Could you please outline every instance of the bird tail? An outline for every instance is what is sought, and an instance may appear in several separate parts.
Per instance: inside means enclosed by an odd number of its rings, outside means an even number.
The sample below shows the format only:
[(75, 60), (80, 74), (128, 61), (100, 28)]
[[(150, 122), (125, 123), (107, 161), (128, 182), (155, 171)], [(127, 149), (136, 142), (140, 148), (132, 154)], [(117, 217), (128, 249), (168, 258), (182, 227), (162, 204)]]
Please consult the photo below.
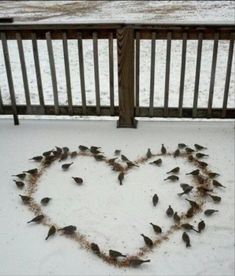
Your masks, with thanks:
[(49, 236), (49, 235), (44, 239), (47, 240), (48, 240)]
[(128, 256), (126, 255), (121, 254), (121, 257), (125, 257), (124, 258)]
[(142, 261), (144, 262), (144, 263), (152, 261), (149, 259), (147, 260)]
[(199, 233), (199, 231), (193, 228), (192, 229), (192, 230), (198, 233)]
[(192, 173), (186, 173), (186, 175), (190, 175)]
[(167, 179), (164, 179), (165, 182), (168, 178), (165, 178)]
[(33, 221), (31, 220), (26, 223), (31, 223)]
[(186, 247), (191, 247), (191, 246), (190, 242), (187, 242)]
[(182, 193), (178, 193), (178, 196), (180, 196), (186, 193), (184, 192), (180, 192)]

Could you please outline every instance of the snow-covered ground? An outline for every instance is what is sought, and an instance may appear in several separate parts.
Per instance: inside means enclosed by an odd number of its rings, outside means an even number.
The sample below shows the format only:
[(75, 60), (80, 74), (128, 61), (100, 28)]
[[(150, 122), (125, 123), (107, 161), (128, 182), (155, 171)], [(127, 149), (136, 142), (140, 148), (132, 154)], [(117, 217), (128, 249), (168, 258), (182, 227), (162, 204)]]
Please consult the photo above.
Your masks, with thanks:
[[(21, 120), (20, 127), (14, 127), (11, 120), (0, 120), (1, 183), (0, 188), (1, 199), (0, 204), (0, 275), (181, 275), (209, 275), (234, 275), (234, 124), (230, 121), (217, 122), (177, 121), (139, 122), (138, 129), (116, 129), (114, 121), (42, 120)], [(12, 180), (11, 175), (36, 166), (28, 159), (56, 146), (67, 146), (72, 150), (77, 150), (80, 144), (101, 146), (106, 155), (112, 157), (115, 149), (120, 149), (129, 159), (134, 160), (146, 153), (149, 147), (153, 153), (159, 152), (162, 142), (170, 150), (174, 150), (180, 141), (190, 145), (197, 143), (208, 147), (209, 158), (205, 160), (209, 165), (210, 169), (221, 174), (218, 180), (227, 188), (215, 189), (215, 194), (222, 196), (222, 202), (216, 205), (208, 199), (204, 208), (216, 208), (220, 212), (209, 218), (202, 213), (195, 216), (191, 223), (195, 226), (201, 219), (205, 220), (206, 228), (201, 234), (189, 232), (192, 247), (187, 249), (181, 239), (182, 231), (177, 231), (166, 241), (145, 257), (151, 259), (151, 263), (143, 265), (140, 269), (116, 268), (108, 265), (73, 241), (58, 235), (45, 242), (45, 237), (49, 228), (42, 225), (27, 225), (27, 221), (34, 216), (21, 202), (18, 195), (25, 192), (18, 190)], [(181, 191), (179, 184), (180, 182), (191, 183), (192, 178), (184, 174), (194, 168), (182, 159), (163, 158), (163, 165), (159, 168), (146, 164), (129, 172), (126, 176), (123, 186), (118, 185), (117, 174), (103, 163), (98, 163), (89, 158), (78, 157), (69, 172), (62, 172), (58, 163), (49, 168), (39, 181), (39, 186), (35, 194), (36, 201), (45, 196), (53, 197), (51, 203), (42, 209), (52, 220), (61, 225), (75, 224), (89, 241), (96, 241), (106, 252), (111, 248), (129, 254), (143, 246), (142, 233), (154, 238), (155, 234), (149, 225), (151, 221), (161, 226), (166, 232), (172, 221), (163, 214), (170, 203), (180, 214), (189, 204), (175, 194)], [(178, 164), (181, 168), (179, 183), (170, 183), (162, 182), (166, 172)], [(76, 186), (70, 178), (75, 175), (84, 177), (84, 185)], [(151, 198), (154, 193), (159, 195), (159, 203), (155, 209), (151, 203)], [(189, 198), (193, 199), (193, 193)]]

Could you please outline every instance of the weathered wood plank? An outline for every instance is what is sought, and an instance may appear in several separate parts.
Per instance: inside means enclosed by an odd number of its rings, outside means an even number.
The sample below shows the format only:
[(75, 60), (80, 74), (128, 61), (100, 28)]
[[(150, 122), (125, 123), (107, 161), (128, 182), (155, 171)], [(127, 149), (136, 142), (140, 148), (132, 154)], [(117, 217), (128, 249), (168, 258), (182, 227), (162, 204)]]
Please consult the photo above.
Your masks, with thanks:
[(169, 87), (170, 73), (170, 69), (171, 51), (171, 43), (172, 33), (170, 32), (168, 32), (167, 37), (167, 48), (166, 61), (166, 65), (165, 82), (165, 87), (164, 104), (164, 117), (167, 117), (168, 115), (168, 110), (169, 92)]
[(0, 113), (3, 114), (3, 102), (2, 98), (1, 87), (0, 89)]
[(98, 52), (98, 43), (97, 38), (98, 40), (97, 33), (98, 32), (94, 32), (93, 35), (93, 50), (94, 66), (94, 70), (95, 84), (96, 102), (97, 111), (97, 115), (100, 115), (100, 92), (99, 75), (99, 69)]
[(114, 33), (110, 32), (109, 41), (109, 77), (110, 95), (110, 115), (114, 115), (114, 65), (113, 48), (113, 34)]
[(138, 116), (139, 114), (139, 95), (140, 91), (139, 91), (140, 73), (140, 35), (138, 31), (136, 34), (136, 40), (135, 57), (135, 115)]
[(154, 98), (154, 91), (155, 73), (155, 56), (156, 46), (155, 48), (156, 40), (156, 32), (154, 32), (152, 33), (151, 50), (151, 54), (150, 77), (150, 92), (149, 109), (149, 116), (151, 117), (153, 116)]

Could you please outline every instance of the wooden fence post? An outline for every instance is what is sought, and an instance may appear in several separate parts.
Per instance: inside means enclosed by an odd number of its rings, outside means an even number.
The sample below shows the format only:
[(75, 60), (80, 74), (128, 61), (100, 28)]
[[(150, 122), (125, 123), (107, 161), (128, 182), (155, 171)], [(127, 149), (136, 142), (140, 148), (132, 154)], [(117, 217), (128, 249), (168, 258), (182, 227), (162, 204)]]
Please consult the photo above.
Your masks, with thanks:
[(137, 124), (134, 115), (134, 29), (127, 26), (125, 26), (117, 30), (117, 36), (118, 58), (118, 82), (119, 104), (119, 119), (116, 127), (136, 128)]

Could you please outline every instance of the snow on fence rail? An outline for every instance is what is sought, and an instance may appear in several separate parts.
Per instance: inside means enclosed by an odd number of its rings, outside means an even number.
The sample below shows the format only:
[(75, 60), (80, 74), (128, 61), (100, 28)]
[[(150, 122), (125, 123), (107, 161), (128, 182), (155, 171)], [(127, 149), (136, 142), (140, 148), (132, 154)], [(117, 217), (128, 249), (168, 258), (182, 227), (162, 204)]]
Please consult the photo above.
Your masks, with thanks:
[[(0, 24), (0, 29), (3, 54), (11, 104), (4, 104), (0, 93), (0, 114), (13, 114), (15, 124), (19, 124), (18, 114), (43, 115), (102, 115), (119, 116), (118, 127), (135, 127), (135, 117), (166, 117), (209, 118), (235, 118), (235, 107), (228, 108), (228, 100), (234, 47), (235, 25), (197, 24), (119, 24), (113, 23), (111, 24)], [(204, 40), (213, 40), (213, 48), (207, 108), (198, 107), (199, 81), (202, 73), (201, 66), (202, 44)], [(140, 44), (141, 40), (151, 40), (151, 46), (149, 106), (140, 106)], [(171, 72), (171, 52), (172, 40), (182, 40), (179, 94), (178, 107), (169, 107), (169, 83)], [(156, 48), (156, 40), (166, 40), (166, 46), (164, 101), (163, 107), (154, 105), (155, 79), (156, 66), (155, 62)], [(191, 107), (183, 107), (185, 80), (187, 44), (188, 40), (197, 40), (196, 68), (194, 81), (193, 103)], [(226, 76), (221, 76), (221, 81), (225, 78), (222, 107), (218, 108), (213, 107), (213, 100), (218, 52), (218, 44), (219, 40), (226, 40), (229, 44), (228, 52), (224, 57), (227, 61)], [(108, 40), (109, 88), (109, 106), (102, 105), (100, 97), (100, 73), (98, 43), (104, 39)], [(84, 40), (92, 40), (93, 46), (93, 64), (95, 88), (95, 106), (87, 105), (83, 45)], [(24, 89), (26, 104), (22, 105), (16, 103), (15, 91), (18, 87), (12, 73), (12, 69), (8, 46), (9, 40), (15, 40), (17, 43)], [(68, 104), (60, 105), (58, 95), (58, 80), (56, 72), (54, 50), (52, 41), (62, 40), (64, 68)], [(53, 95), (53, 105), (45, 104), (43, 88), (41, 63), (38, 44), (39, 40), (46, 41)], [(77, 44), (81, 99), (81, 105), (74, 105), (71, 84), (70, 52), (68, 46), (68, 40), (76, 40)], [(31, 39), (39, 101), (39, 105), (32, 105), (31, 100), (23, 41)], [(117, 72), (118, 86), (118, 95), (119, 103), (115, 106), (114, 95), (115, 82), (114, 84), (115, 71)], [(114, 55), (114, 40), (117, 40), (117, 68), (115, 68)]]

